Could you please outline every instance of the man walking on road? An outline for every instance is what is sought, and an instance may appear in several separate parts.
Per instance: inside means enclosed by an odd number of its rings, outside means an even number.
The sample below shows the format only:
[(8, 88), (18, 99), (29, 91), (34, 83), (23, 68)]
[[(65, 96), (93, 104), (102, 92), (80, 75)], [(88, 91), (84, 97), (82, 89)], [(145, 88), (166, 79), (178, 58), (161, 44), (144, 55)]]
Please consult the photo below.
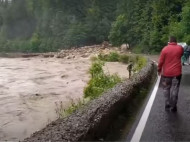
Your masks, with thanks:
[(182, 73), (182, 69), (181, 58), (183, 54), (183, 48), (179, 45), (177, 45), (177, 41), (175, 37), (170, 37), (168, 45), (163, 48), (161, 52), (158, 67), (158, 72), (159, 76), (161, 73), (163, 80), (163, 82), (162, 82), (165, 99), (165, 109), (168, 110), (175, 112), (177, 111), (177, 105), (178, 95), (181, 78)]

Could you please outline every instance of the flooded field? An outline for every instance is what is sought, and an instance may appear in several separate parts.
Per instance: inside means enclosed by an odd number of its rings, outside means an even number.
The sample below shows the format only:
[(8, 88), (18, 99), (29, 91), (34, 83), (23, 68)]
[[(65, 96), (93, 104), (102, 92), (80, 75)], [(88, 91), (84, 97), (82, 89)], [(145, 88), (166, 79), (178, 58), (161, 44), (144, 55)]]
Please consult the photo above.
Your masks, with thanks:
[(90, 65), (90, 61), (84, 58), (75, 60), (75, 59), (70, 60), (51, 58), (0, 58), (0, 140), (17, 140), (15, 141), (22, 140), (29, 136), (34, 132), (43, 128), (49, 123), (57, 118), (57, 115), (55, 111), (56, 107), (56, 103), (60, 103), (62, 101), (65, 106), (69, 104), (71, 100), (76, 100), (83, 97), (83, 89), (89, 79), (89, 75), (87, 73)]

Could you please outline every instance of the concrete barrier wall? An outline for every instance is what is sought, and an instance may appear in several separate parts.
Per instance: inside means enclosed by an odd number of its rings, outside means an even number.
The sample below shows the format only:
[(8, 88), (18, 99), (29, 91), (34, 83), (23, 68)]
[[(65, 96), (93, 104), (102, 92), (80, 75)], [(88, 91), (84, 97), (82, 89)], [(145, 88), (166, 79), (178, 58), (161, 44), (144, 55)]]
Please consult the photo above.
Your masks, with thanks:
[(136, 75), (131, 79), (119, 84), (105, 93), (99, 98), (92, 101), (86, 106), (80, 110), (68, 117), (63, 119), (59, 119), (46, 126), (44, 129), (33, 134), (31, 137), (24, 140), (26, 142), (59, 141), (92, 141), (105, 135), (108, 129), (110, 124), (113, 122), (120, 112), (120, 111), (125, 105), (128, 99), (138, 91), (142, 88), (149, 86), (151, 82), (151, 78), (154, 76), (155, 77), (156, 70), (156, 66), (150, 60), (145, 67)]

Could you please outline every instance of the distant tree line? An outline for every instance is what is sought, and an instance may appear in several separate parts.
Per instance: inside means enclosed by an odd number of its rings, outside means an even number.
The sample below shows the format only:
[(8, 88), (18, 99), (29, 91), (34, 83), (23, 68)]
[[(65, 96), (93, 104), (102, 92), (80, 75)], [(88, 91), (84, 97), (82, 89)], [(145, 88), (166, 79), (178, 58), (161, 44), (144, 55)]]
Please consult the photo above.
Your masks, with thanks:
[(140, 52), (158, 52), (167, 43), (169, 35), (177, 36), (178, 40), (181, 41), (190, 42), (190, 1), (186, 0), (0, 0), (0, 52), (42, 52), (55, 51), (59, 49), (74, 47), (80, 47), (86, 45), (98, 44), (104, 41), (110, 41), (114, 46), (119, 46), (123, 43), (127, 43), (133, 47), (136, 47), (136, 50)]

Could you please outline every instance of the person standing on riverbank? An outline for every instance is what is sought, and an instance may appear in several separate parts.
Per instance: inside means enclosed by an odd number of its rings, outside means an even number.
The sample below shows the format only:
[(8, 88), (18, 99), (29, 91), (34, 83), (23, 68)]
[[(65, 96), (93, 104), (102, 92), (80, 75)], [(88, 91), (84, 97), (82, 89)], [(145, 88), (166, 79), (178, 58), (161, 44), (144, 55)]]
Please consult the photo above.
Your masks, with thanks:
[(181, 78), (182, 73), (182, 69), (181, 58), (183, 54), (183, 48), (179, 45), (177, 45), (177, 41), (175, 37), (171, 36), (169, 40), (169, 41), (168, 45), (163, 48), (161, 52), (158, 67), (158, 74), (161, 75), (162, 75), (163, 80), (162, 82), (164, 95), (165, 97), (165, 110), (170, 110), (174, 112), (177, 111), (177, 105), (178, 95)]

